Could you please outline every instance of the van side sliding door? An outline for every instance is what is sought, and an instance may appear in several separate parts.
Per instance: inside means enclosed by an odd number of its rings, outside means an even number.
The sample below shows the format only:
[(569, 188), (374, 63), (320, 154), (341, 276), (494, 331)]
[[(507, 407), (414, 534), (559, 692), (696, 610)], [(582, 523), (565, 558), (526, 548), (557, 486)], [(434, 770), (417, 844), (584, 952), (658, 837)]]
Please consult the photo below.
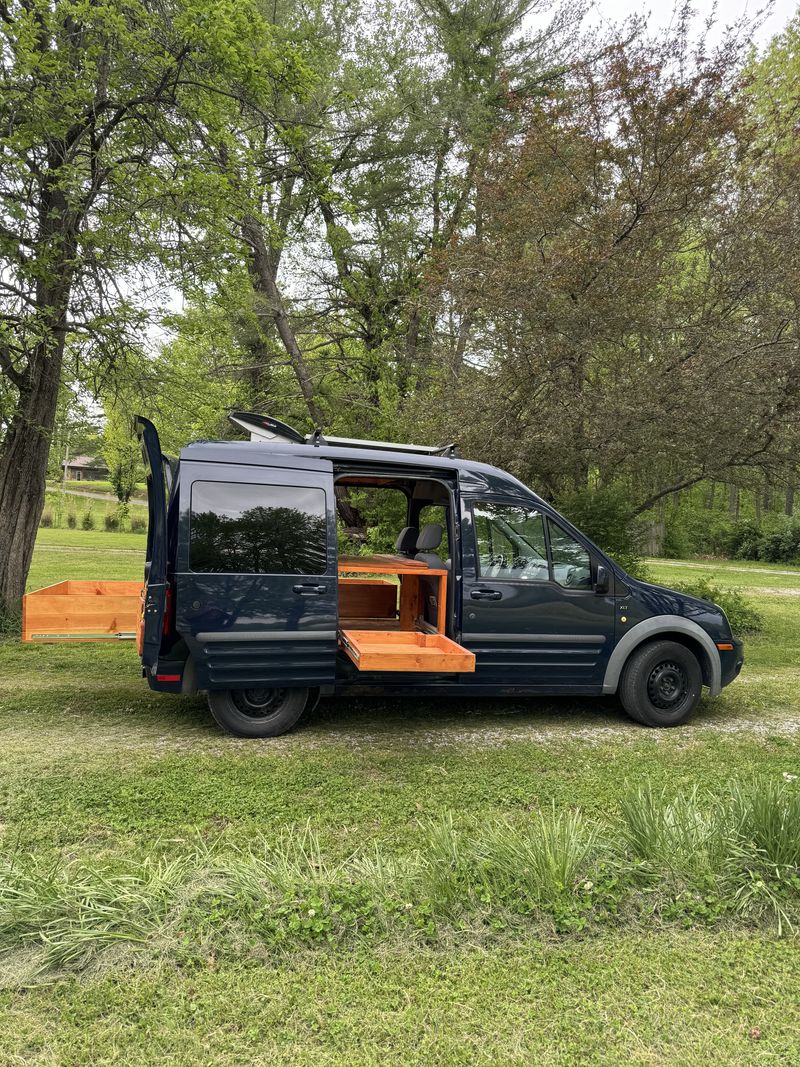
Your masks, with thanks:
[(332, 464), (322, 459), (307, 460), (293, 469), (290, 456), (282, 466), (184, 462), (181, 467), (181, 530), (179, 539), (176, 614), (177, 629), (185, 637), (194, 661), (198, 688), (205, 689), (296, 687), (324, 687), (334, 683), (337, 648), (337, 546)]

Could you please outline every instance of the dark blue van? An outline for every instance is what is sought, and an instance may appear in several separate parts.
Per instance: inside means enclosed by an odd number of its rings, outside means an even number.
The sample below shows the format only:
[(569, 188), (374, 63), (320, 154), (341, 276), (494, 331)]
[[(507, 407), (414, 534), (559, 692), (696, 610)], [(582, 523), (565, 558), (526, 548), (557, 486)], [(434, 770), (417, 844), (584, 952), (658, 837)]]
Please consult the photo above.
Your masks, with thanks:
[[(145, 418), (135, 420), (148, 475), (149, 522), (139, 649), (145, 677), (153, 690), (187, 694), (206, 691), (213, 716), (225, 731), (248, 737), (274, 736), (288, 731), (320, 696), (338, 693), (594, 696), (617, 693), (630, 717), (650, 727), (685, 723), (696, 707), (704, 685), (714, 697), (740, 673), (744, 655), (723, 611), (712, 603), (634, 579), (535, 493), (504, 471), (458, 457), (453, 446), (438, 448), (305, 436), (271, 417), (239, 412), (230, 417), (251, 435), (250, 441), (199, 441), (184, 448), (177, 462), (163, 457), (155, 426)], [(396, 490), (405, 498), (405, 520), (391, 554), (340, 556), (337, 547), (337, 495), (347, 487)]]

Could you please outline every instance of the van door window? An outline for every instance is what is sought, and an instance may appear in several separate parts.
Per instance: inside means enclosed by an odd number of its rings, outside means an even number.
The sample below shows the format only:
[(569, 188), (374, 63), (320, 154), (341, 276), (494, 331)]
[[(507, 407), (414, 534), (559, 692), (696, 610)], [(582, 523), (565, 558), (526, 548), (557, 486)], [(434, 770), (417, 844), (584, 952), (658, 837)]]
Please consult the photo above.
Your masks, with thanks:
[(592, 589), (591, 564), (589, 552), (570, 535), (553, 522), (549, 521), (549, 531), (553, 570), (553, 579), (559, 584), (565, 587), (581, 589)]
[(473, 515), (478, 555), (478, 571), (480, 577), (494, 580), (549, 581), (549, 572), (543, 518), (538, 510), (515, 506), (486, 502), (473, 505)]
[(327, 531), (325, 491), (319, 488), (273, 485), (196, 481), (192, 484), (189, 550), (190, 569), (195, 572), (211, 573), (323, 575), (327, 570)]

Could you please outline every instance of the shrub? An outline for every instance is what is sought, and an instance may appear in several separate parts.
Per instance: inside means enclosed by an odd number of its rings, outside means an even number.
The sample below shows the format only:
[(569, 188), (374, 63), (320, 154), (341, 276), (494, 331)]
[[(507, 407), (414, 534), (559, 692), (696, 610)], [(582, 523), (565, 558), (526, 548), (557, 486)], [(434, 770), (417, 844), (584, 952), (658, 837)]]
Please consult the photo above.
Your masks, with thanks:
[(723, 589), (707, 578), (702, 577), (694, 581), (677, 583), (673, 586), (676, 590), (713, 603), (725, 612), (734, 634), (739, 635), (755, 634), (761, 631), (763, 624), (762, 617), (738, 588)]
[(147, 521), (142, 517), (138, 515), (134, 515), (130, 521), (130, 528), (131, 532), (138, 533), (146, 532), (147, 528)]
[(39, 524), (41, 527), (50, 528), (53, 526), (53, 517), (52, 513), (48, 510), (44, 510), (42, 513)]
[(87, 510), (84, 514), (81, 521), (82, 530), (83, 529), (87, 531), (95, 529), (95, 520), (91, 510)]
[(120, 528), (120, 521), (118, 516), (113, 513), (107, 513), (104, 517), (104, 527), (107, 532), (117, 532)]
[(770, 562), (791, 562), (800, 558), (800, 522), (782, 516), (775, 528), (765, 531), (750, 519), (734, 524), (727, 546), (729, 554), (737, 558)]
[(76, 529), (77, 525), (77, 515), (73, 512), (67, 513), (67, 525), (69, 529)]

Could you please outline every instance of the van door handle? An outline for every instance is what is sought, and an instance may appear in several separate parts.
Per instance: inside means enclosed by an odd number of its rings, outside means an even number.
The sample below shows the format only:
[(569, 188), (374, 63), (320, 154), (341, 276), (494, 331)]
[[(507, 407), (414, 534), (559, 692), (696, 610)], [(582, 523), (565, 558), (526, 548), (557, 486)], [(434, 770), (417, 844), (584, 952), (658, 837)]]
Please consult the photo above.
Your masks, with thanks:
[(317, 585), (313, 584), (305, 584), (301, 583), (293, 585), (293, 591), (301, 595), (307, 596), (324, 594), (327, 590), (327, 586), (321, 584)]
[(502, 592), (497, 590), (487, 589), (475, 588), (470, 591), (470, 598), (478, 600), (500, 600), (502, 597)]

